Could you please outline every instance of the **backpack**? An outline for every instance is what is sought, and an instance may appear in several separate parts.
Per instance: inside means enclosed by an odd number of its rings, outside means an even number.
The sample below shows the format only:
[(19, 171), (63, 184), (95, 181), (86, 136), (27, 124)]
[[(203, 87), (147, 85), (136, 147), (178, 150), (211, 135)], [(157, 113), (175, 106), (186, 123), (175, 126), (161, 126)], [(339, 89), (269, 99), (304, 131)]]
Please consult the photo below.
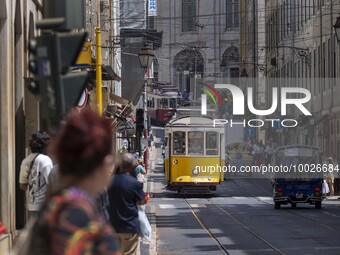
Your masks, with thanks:
[[(60, 214), (65, 207), (73, 203), (78, 198), (65, 196), (60, 192), (51, 198), (49, 202), (46, 202), (36, 218), (30, 219), (25, 228), (21, 233), (10, 255), (42, 255), (51, 254), (52, 246), (52, 238), (50, 228), (53, 228), (53, 224), (58, 224), (57, 220)], [(102, 225), (100, 224), (93, 223), (89, 225), (89, 231), (79, 240), (75, 240), (69, 248), (73, 249), (68, 253), (73, 255), (78, 254), (85, 248), (87, 244), (85, 241), (89, 238), (96, 239), (101, 233)]]

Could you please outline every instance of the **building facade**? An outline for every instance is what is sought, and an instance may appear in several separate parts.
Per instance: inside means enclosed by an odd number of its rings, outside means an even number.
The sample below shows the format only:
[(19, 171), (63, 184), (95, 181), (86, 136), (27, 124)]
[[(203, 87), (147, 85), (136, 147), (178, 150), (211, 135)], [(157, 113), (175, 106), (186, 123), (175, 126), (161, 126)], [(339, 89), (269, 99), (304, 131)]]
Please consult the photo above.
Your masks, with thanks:
[[(120, 22), (119, 23), (120, 11), (120, 0), (86, 0), (86, 30), (88, 33), (88, 41), (92, 44), (91, 51), (93, 60), (97, 59), (96, 52), (96, 28), (98, 25), (98, 15), (100, 15), (100, 25), (102, 49), (103, 81), (103, 109), (104, 111), (111, 106), (116, 110), (116, 102), (111, 99), (113, 94), (119, 97), (122, 95), (121, 71), (122, 67), (121, 60), (121, 50), (119, 38), (119, 34)], [(94, 109), (96, 106), (96, 90), (93, 86), (90, 92), (91, 104)], [(114, 153), (115, 154), (121, 146), (120, 140), (118, 139), (115, 132), (113, 137)], [(91, 83), (96, 84), (95, 74), (93, 74)]]
[(231, 78), (239, 76), (239, 27), (240, 21), (238, 0), (217, 0), (211, 1), (189, 0), (177, 0), (171, 1), (163, 0), (159, 0), (157, 5), (158, 7), (158, 16), (154, 18), (153, 26), (159, 31), (163, 31), (163, 46), (155, 51), (157, 64), (155, 67), (156, 77), (158, 81), (167, 82), (179, 87), (182, 92), (185, 90), (190, 93), (191, 97), (195, 99), (198, 95), (196, 88), (197, 81), (213, 81), (217, 78), (223, 78), (227, 80)]
[[(17, 234), (17, 229), (23, 228), (25, 224), (25, 206), (24, 193), (19, 188), (18, 177), (22, 160), (29, 154), (28, 144), (32, 134), (42, 128), (39, 115), (39, 99), (29, 92), (26, 85), (32, 77), (28, 69), (29, 54), (28, 49), (28, 41), (39, 34), (34, 25), (42, 16), (42, 0), (0, 0), (0, 58), (2, 62), (0, 69), (0, 137), (1, 146), (0, 175), (0, 221), (7, 230), (6, 234), (0, 234), (0, 254), (7, 254), (10, 249)], [(119, 33), (119, 18), (117, 12), (119, 8), (119, 0), (101, 1), (103, 44), (103, 63), (111, 67), (117, 76), (120, 76), (121, 65), (120, 58), (120, 44), (114, 41)], [(94, 11), (97, 1), (86, 1), (87, 7), (87, 29), (90, 41), (94, 42), (95, 15)], [(110, 103), (109, 94), (114, 93), (120, 95), (121, 87), (119, 79), (105, 82), (106, 103)]]
[(318, 146), (325, 155), (340, 159), (340, 102), (339, 97), (340, 89), (338, 81), (339, 73), (340, 50), (333, 26), (336, 21), (340, 8), (336, 1), (331, 0), (303, 1), (274, 0), (266, 2), (266, 44), (266, 61), (268, 77), (277, 80), (267, 86), (267, 98), (271, 97), (270, 92), (271, 86), (291, 86), (300, 87), (310, 90), (312, 97), (311, 101), (306, 106), (312, 111), (312, 116), (307, 118), (303, 117), (300, 111), (292, 108), (289, 112), (290, 116), (299, 120), (300, 125), (297, 129), (283, 130), (280, 140), (285, 144), (304, 144)]
[(11, 246), (13, 238), (16, 234), (16, 228), (23, 228), (25, 215), (24, 194), (19, 189), (18, 179), (21, 162), (28, 152), (27, 144), (31, 134), (39, 129), (39, 104), (37, 99), (26, 89), (25, 85), (30, 77), (27, 66), (28, 60), (28, 40), (36, 35), (35, 26), (35, 21), (41, 17), (42, 5), (42, 0), (27, 1), (19, 0), (14, 1), (10, 0), (0, 0), (0, 58), (2, 62), (0, 69), (0, 110), (1, 108), (0, 120), (1, 160), (0, 167), (0, 194), (1, 198), (0, 213), (0, 220), (7, 229), (7, 233), (0, 236), (0, 254), (6, 254)]
[[(245, 82), (241, 82), (241, 87), (244, 92), (246, 92), (246, 87), (253, 87), (253, 99), (256, 109), (264, 109), (266, 106), (266, 80), (267, 70), (266, 66), (265, 43), (266, 28), (265, 25), (265, 0), (246, 0), (240, 2), (240, 14), (241, 18), (240, 31), (240, 71), (241, 81), (245, 79)], [(266, 139), (265, 130), (262, 129), (255, 133), (253, 138), (264, 141)]]

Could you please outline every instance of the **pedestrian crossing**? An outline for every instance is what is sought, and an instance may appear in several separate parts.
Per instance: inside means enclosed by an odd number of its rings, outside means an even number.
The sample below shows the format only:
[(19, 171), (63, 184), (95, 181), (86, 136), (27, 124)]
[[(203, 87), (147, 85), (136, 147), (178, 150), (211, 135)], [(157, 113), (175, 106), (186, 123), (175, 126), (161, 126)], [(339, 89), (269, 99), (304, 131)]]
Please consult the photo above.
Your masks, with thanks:
[[(259, 200), (269, 202), (273, 201), (273, 198), (268, 196), (269, 197), (262, 197), (264, 196), (258, 197), (246, 197), (240, 196), (236, 197), (225, 197), (215, 198), (212, 200), (225, 201), (227, 202), (227, 204), (223, 203), (223, 206), (228, 207), (234, 207), (240, 204), (236, 202), (236, 201), (253, 199), (257, 201)], [(169, 201), (170, 203), (163, 204), (161, 203), (156, 206), (160, 209), (174, 209), (178, 208), (179, 204), (175, 203), (176, 199), (170, 199), (166, 198), (164, 199), (160, 199), (164, 201)], [(207, 201), (205, 204), (201, 199), (200, 201), (201, 203), (194, 203), (190, 204), (192, 208), (204, 208), (211, 203)], [(247, 206), (254, 207), (258, 207), (259, 205), (258, 203), (254, 204), (255, 203), (247, 203)], [(234, 205), (231, 201), (236, 200)], [(180, 207), (184, 206), (182, 205), (182, 203)], [(189, 200), (193, 200), (195, 199), (191, 199)], [(174, 201), (173, 202), (173, 203), (170, 202)]]

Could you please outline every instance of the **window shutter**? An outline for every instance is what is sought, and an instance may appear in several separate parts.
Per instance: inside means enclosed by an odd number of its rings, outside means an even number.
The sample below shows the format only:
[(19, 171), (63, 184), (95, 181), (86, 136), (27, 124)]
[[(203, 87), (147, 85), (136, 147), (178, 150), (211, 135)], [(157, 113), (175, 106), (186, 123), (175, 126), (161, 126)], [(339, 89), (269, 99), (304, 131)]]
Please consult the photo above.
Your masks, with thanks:
[(239, 17), (240, 13), (239, 6), (239, 2), (238, 0), (234, 0), (234, 27), (239, 27)]
[(227, 0), (226, 9), (226, 13), (227, 17), (226, 18), (226, 28), (230, 28), (233, 27), (233, 0)]

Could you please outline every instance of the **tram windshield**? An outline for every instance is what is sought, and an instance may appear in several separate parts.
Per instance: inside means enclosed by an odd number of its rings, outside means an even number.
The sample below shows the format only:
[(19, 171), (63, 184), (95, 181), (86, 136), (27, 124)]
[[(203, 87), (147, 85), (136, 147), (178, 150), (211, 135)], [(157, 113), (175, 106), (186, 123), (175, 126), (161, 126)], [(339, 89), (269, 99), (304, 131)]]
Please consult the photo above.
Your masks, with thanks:
[(168, 98), (162, 98), (160, 101), (160, 108), (165, 109), (169, 108), (168, 103)]
[(176, 98), (171, 98), (170, 101), (170, 108), (177, 108), (177, 105)]
[(184, 132), (174, 132), (173, 135), (173, 154), (176, 155), (183, 155), (185, 154), (186, 146), (186, 133)]
[(204, 132), (196, 131), (190, 131), (192, 132), (188, 132), (188, 144), (189, 154), (194, 155), (203, 155), (204, 153)]
[(218, 155), (218, 133), (216, 132), (207, 132), (206, 135), (206, 155)]

